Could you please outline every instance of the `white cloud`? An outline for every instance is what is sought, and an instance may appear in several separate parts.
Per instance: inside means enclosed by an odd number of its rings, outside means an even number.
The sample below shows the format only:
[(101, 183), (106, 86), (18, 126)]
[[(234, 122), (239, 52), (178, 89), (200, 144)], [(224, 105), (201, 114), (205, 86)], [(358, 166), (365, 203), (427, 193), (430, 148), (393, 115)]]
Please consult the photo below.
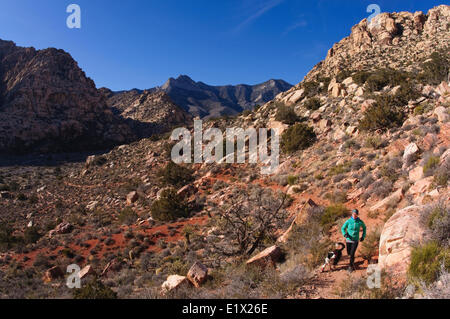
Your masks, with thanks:
[(252, 14), (234, 28), (234, 32), (238, 32), (248, 25), (250, 24), (259, 18), (267, 12), (281, 4), (284, 0), (269, 0), (271, 1), (266, 1), (262, 3), (261, 7), (256, 12)]

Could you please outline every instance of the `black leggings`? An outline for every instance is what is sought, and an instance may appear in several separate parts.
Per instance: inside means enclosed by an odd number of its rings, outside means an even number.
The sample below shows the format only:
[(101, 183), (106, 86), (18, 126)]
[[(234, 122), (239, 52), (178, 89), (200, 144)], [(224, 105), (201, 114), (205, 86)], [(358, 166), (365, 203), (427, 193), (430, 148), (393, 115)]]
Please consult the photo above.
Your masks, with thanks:
[(347, 253), (350, 257), (350, 266), (353, 267), (354, 267), (354, 264), (355, 254), (358, 247), (359, 243), (358, 241), (354, 242), (348, 242), (346, 243)]

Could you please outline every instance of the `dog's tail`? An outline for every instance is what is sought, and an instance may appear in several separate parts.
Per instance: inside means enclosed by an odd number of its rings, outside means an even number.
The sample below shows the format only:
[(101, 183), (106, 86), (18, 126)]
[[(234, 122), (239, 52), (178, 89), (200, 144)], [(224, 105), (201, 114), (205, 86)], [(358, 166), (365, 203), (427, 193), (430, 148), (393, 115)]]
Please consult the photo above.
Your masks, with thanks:
[(340, 242), (338, 243), (337, 243), (341, 248), (340, 247), (340, 251), (344, 250), (344, 249), (346, 246), (344, 243)]

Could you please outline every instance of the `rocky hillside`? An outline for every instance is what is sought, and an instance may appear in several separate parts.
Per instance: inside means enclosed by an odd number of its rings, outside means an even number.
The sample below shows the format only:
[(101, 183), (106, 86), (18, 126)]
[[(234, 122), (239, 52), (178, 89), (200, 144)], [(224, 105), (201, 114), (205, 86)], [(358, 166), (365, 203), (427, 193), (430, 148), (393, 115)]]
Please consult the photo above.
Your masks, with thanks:
[(105, 99), (97, 90), (93, 81), (87, 77), (68, 53), (56, 49), (36, 50), (32, 48), (17, 47), (14, 43), (0, 40), (0, 152), (55, 151), (82, 151), (99, 148), (105, 149), (110, 146), (131, 141), (134, 137), (133, 132), (121, 118), (115, 115), (107, 105)]
[(115, 93), (107, 89), (101, 89), (107, 100), (107, 104), (124, 118), (133, 120), (135, 124), (134, 127), (137, 131), (139, 124), (142, 128), (139, 136), (148, 136), (152, 134), (163, 133), (176, 126), (189, 126), (192, 121), (192, 116), (175, 104), (172, 100), (165, 92), (152, 90), (146, 91), (133, 90), (124, 92), (119, 92)]
[(187, 76), (181, 76), (176, 79), (171, 78), (160, 88), (164, 91), (172, 98), (175, 103), (194, 116), (198, 116), (203, 118), (214, 117), (218, 117), (224, 115), (235, 115), (245, 110), (250, 110), (257, 105), (262, 105), (271, 100), (278, 94), (291, 88), (293, 86), (281, 80), (271, 80), (257, 85), (215, 86), (211, 86), (200, 82), (196, 82)]
[(369, 23), (366, 18), (352, 28), (350, 36), (335, 44), (329, 51), (325, 60), (319, 63), (307, 76), (305, 80), (312, 80), (318, 76), (325, 77), (333, 77), (343, 70), (352, 70), (357, 71), (368, 69), (389, 67), (395, 69), (415, 70), (420, 62), (430, 54), (430, 49), (435, 50), (448, 48), (450, 41), (448, 34), (450, 29), (449, 20), (450, 12), (448, 6), (443, 5), (432, 9), (426, 14), (422, 12), (381, 13)]
[[(445, 45), (449, 37), (449, 6), (439, 6), (425, 15), (422, 33), (407, 33), (410, 13), (382, 14), (394, 18), (396, 28), (403, 31), (398, 45), (371, 34), (371, 44), (355, 51), (352, 40), (344, 39), (338, 51), (366, 57), (364, 70), (355, 66), (363, 60), (344, 67), (337, 65), (338, 55), (330, 56), (313, 70), (303, 82), (252, 112), (236, 116), (205, 121), (204, 128), (278, 128), (281, 135), (280, 165), (272, 175), (261, 175), (260, 164), (215, 164), (175, 165), (169, 157), (173, 142), (161, 136), (114, 148), (111, 152), (87, 158), (85, 163), (69, 163), (53, 166), (43, 158), (41, 164), (0, 167), (1, 210), (0, 237), (0, 297), (77, 297), (162, 298), (449, 298), (450, 214), (450, 89), (448, 80), (450, 57)], [(321, 272), (320, 267), (334, 243), (345, 241), (340, 230), (353, 208), (357, 208), (368, 229), (367, 236), (358, 249), (355, 270), (348, 273), (349, 260), (346, 253), (335, 269)], [(67, 290), (64, 276), (67, 265), (80, 264), (84, 289)], [(370, 266), (382, 270), (380, 286), (372, 290), (366, 285)], [(414, 40), (427, 32), (422, 41), (437, 41), (426, 54)], [(135, 91), (122, 97), (127, 101), (140, 101), (143, 92)], [(94, 287), (100, 287), (100, 295), (90, 296)]]

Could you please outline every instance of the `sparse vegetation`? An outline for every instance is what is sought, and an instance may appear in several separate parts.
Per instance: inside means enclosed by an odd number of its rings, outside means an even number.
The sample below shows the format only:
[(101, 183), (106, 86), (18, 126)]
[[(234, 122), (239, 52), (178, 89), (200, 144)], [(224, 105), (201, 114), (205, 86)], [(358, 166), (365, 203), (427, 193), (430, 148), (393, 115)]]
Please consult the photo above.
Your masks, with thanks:
[(189, 211), (187, 206), (181, 198), (177, 194), (173, 189), (166, 189), (162, 191), (160, 199), (154, 201), (151, 207), (151, 213), (153, 218), (160, 221), (172, 221), (180, 218), (189, 216)]
[(300, 121), (300, 120), (299, 116), (295, 113), (294, 109), (286, 105), (281, 103), (277, 103), (276, 108), (277, 108), (277, 112), (275, 118), (276, 120), (281, 122), (285, 124), (292, 125)]
[(290, 127), (283, 133), (282, 137), (281, 146), (283, 151), (287, 153), (291, 153), (295, 152), (299, 150), (303, 150), (311, 146), (316, 140), (316, 135), (313, 129), (305, 124), (300, 123)]

